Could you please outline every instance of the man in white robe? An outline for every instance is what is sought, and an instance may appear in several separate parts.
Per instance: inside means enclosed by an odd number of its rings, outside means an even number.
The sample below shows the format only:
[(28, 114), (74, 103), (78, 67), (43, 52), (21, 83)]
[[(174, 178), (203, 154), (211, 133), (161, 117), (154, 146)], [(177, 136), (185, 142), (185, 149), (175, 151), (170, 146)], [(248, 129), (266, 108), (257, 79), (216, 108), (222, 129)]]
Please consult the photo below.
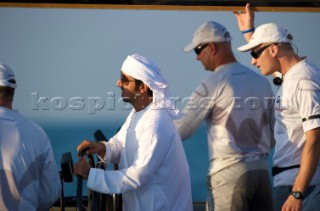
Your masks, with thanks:
[(161, 74), (160, 70), (155, 63), (140, 55), (136, 54), (127, 57), (122, 66), (121, 77), (117, 82), (117, 86), (121, 88), (123, 100), (131, 104), (133, 108), (125, 122), (117, 134), (111, 138), (109, 142), (100, 142), (98, 143), (86, 140), (81, 143), (78, 147), (78, 153), (88, 147), (87, 154), (96, 154), (107, 163), (120, 163), (120, 170), (112, 171), (106, 171), (99, 169), (91, 168), (85, 158), (80, 158), (79, 162), (75, 164), (74, 173), (83, 176), (87, 180), (87, 187), (95, 191), (106, 193), (123, 193), (123, 210), (150, 211), (155, 211), (174, 210), (185, 211), (192, 210), (192, 200), (189, 169), (187, 161), (180, 136), (177, 132), (172, 119), (178, 117), (178, 112), (174, 107), (174, 103), (170, 101), (168, 94), (168, 84)]

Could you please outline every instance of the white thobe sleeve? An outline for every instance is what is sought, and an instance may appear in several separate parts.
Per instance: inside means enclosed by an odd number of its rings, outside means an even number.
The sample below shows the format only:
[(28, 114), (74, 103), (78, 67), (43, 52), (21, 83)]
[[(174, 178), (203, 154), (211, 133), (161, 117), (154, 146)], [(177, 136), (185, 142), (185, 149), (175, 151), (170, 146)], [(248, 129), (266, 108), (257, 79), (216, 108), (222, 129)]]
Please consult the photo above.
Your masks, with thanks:
[(109, 142), (104, 142), (106, 141), (99, 142), (105, 145), (106, 150), (105, 155), (103, 158), (99, 156), (98, 156), (100, 160), (101, 160), (107, 163), (112, 163), (117, 164), (120, 162), (121, 154), (123, 147), (123, 143), (117, 140), (118, 139), (114, 137), (110, 139)]
[(98, 169), (91, 168), (90, 171), (87, 183), (88, 188), (99, 192), (106, 193), (123, 193), (127, 191), (136, 189), (140, 186), (147, 182), (152, 177), (154, 173), (158, 168), (163, 158), (167, 152), (171, 145), (167, 142), (171, 142), (174, 135), (172, 132), (172, 128), (167, 127), (161, 127), (161, 131), (156, 131), (155, 127), (152, 125), (144, 129), (140, 136), (138, 137), (139, 145), (135, 159), (132, 165), (124, 169), (119, 170), (115, 171), (105, 171)]

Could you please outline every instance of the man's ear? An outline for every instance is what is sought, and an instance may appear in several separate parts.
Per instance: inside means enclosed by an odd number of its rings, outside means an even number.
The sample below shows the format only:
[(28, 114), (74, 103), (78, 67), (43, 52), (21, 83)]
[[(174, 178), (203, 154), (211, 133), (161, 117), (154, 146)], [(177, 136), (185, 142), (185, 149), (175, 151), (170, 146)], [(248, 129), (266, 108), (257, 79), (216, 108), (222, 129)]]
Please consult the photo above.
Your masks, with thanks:
[(210, 51), (211, 52), (215, 53), (216, 49), (216, 48), (215, 44), (211, 42), (211, 44), (210, 42), (208, 47)]
[(149, 88), (146, 84), (142, 83), (141, 82), (139, 89), (139, 90), (141, 94), (147, 92)]
[(270, 46), (269, 50), (271, 55), (274, 57), (276, 57), (277, 53), (278, 55), (279, 49), (278, 45), (273, 45), (271, 46)]

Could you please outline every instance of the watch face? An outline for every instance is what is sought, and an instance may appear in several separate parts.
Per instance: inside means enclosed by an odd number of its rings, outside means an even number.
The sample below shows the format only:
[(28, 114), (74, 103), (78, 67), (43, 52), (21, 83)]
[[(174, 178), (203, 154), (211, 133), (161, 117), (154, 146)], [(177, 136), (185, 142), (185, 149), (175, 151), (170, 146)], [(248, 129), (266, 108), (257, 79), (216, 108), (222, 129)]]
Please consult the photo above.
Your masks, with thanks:
[(294, 197), (299, 198), (300, 197), (300, 193), (296, 192), (292, 194), (294, 194)]
[(297, 199), (303, 199), (304, 198), (301, 192), (292, 192), (291, 195), (292, 195)]

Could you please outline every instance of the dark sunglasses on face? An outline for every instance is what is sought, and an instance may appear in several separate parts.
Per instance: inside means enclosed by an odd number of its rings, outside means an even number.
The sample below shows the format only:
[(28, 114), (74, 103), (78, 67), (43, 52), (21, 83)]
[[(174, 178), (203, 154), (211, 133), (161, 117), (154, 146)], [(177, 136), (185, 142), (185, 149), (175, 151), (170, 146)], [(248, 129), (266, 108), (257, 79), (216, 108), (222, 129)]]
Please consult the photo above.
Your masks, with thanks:
[(251, 55), (254, 59), (258, 59), (264, 50), (271, 46), (272, 45), (276, 45), (279, 43), (272, 43), (256, 50), (252, 50), (250, 54), (251, 54)]
[(131, 80), (127, 78), (121, 74), (120, 77), (121, 84), (122, 83), (135, 82), (135, 80)]
[(197, 56), (198, 55), (199, 55), (203, 49), (209, 45), (209, 43), (205, 43), (207, 44), (200, 44), (195, 48), (194, 49), (194, 50)]

